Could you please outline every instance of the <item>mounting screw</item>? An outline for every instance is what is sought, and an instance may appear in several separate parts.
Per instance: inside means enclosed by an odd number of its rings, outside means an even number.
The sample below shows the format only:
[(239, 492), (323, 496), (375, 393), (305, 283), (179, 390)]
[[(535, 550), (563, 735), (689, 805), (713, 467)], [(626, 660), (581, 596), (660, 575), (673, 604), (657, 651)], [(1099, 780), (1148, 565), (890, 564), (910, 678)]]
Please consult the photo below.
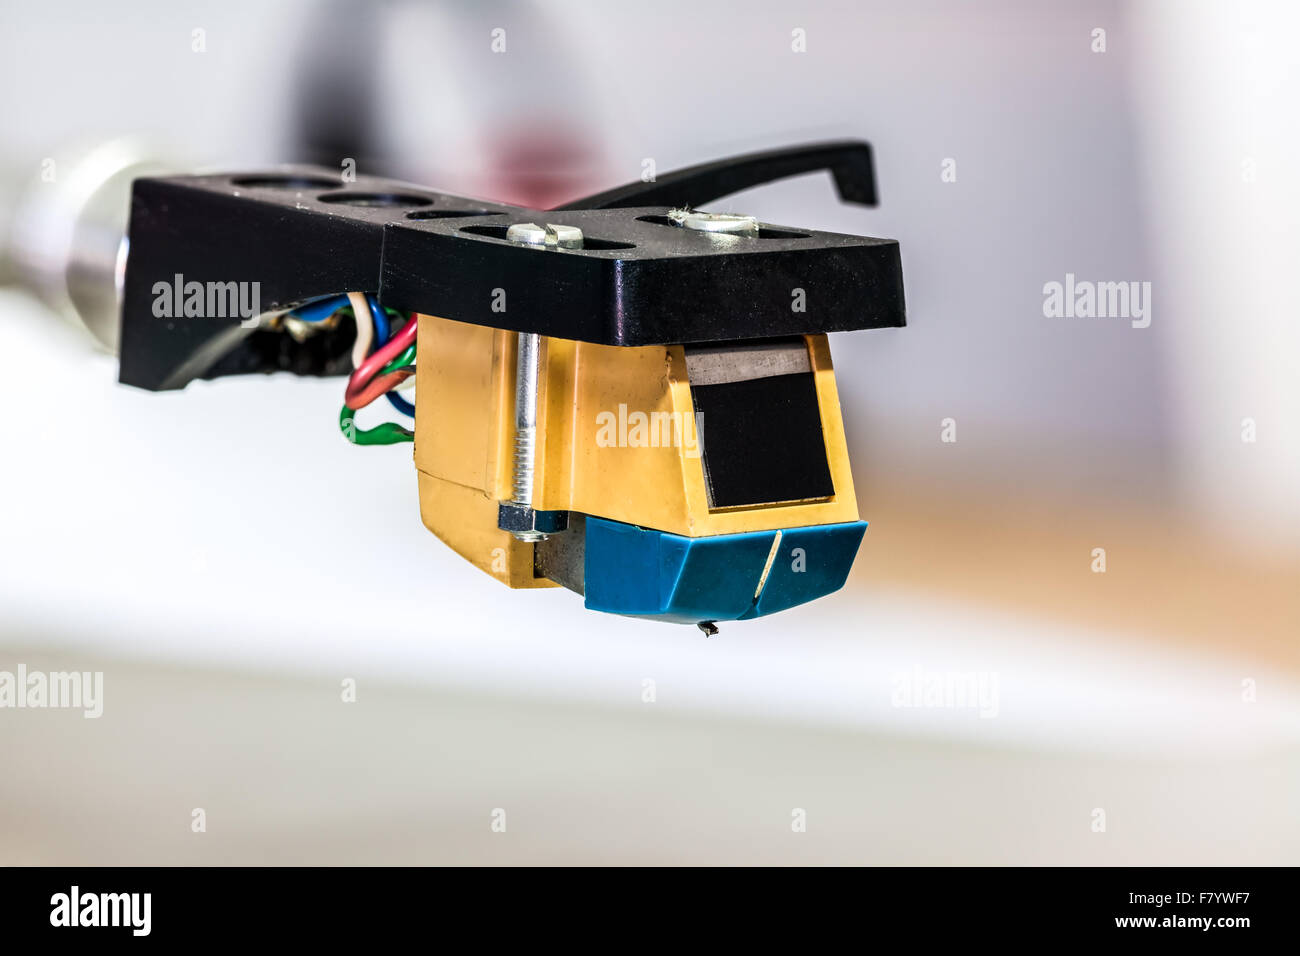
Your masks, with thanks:
[[(537, 333), (517, 333), (517, 352), (515, 390), (515, 431), (512, 461), (512, 498), (499, 506), (498, 527), (511, 533), (518, 541), (533, 542), (544, 540), (548, 534), (538, 528), (549, 526), (539, 517), (545, 513), (533, 512), (532, 501), (534, 483), (539, 381), (540, 337)], [(583, 232), (577, 227), (549, 224), (521, 223), (507, 228), (507, 240), (543, 249), (581, 249), (583, 244)]]
[(669, 210), (667, 217), (672, 224), (691, 230), (756, 238), (761, 234), (758, 220), (752, 216), (706, 213), (683, 208)]
[(507, 230), (506, 238), (510, 241), (522, 244), (565, 249), (582, 249), (584, 237), (579, 227), (550, 224), (540, 226), (531, 222), (511, 225)]

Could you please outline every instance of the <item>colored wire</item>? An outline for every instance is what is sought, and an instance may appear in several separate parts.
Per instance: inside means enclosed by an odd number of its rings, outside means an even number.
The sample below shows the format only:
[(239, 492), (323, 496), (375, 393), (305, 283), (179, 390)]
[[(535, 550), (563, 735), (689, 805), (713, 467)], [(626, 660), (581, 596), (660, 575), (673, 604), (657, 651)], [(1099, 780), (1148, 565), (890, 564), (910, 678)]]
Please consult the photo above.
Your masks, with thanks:
[[(373, 296), (367, 296), (372, 317), (374, 322), (377, 348), (383, 346), (388, 341), (390, 328), (387, 314)], [(415, 406), (392, 390), (384, 394), (390, 405), (400, 413), (415, 418)], [(409, 361), (402, 361), (402, 365), (409, 364)]]
[(415, 374), (415, 369), (411, 365), (389, 373), (380, 375), (373, 379), (359, 392), (354, 396), (349, 396), (345, 401), (346, 406), (355, 410), (366, 407), (407, 379)]
[(412, 319), (399, 332), (383, 346), (367, 357), (354, 371), (349, 381), (345, 394), (345, 403), (352, 407), (356, 398), (382, 370), (388, 364), (416, 342), (418, 322)]
[(415, 441), (413, 432), (396, 423), (386, 422), (370, 429), (358, 429), (355, 420), (355, 412), (345, 405), (340, 411), (339, 418), (340, 431), (351, 443), (359, 445), (385, 445)]
[(410, 385), (414, 379), (414, 374), (400, 382), (386, 393), (385, 396), (392, 407), (400, 413), (415, 418), (415, 407), (410, 401), (399, 394), (399, 388)]
[(379, 373), (384, 374), (402, 367), (414, 364), (417, 352), (416, 348), (413, 344), (405, 350), (402, 354), (387, 365)]
[[(356, 425), (355, 412), (413, 378), (417, 322), (412, 316), (394, 338), (390, 338), (389, 316), (373, 297), (359, 291), (346, 294), (356, 320), (357, 336), (352, 352), (354, 371), (349, 381), (338, 420), (341, 433), (355, 445), (383, 445), (414, 441), (414, 431), (392, 422), (387, 422), (370, 429), (361, 429)], [(413, 415), (414, 407), (398, 396), (389, 395), (390, 401), (396, 398), (403, 403), (392, 402), (399, 410)]]
[[(404, 339), (411, 343), (381, 369), (357, 395), (355, 405), (346, 404), (341, 408), (338, 421), (341, 433), (352, 443), (362, 445), (383, 445), (414, 441), (414, 432), (396, 423), (387, 422), (370, 429), (358, 429), (355, 419), (355, 409), (367, 406), (383, 393), (400, 412), (414, 416), (414, 406), (391, 391), (414, 377), (415, 371), (413, 364), (416, 352), (413, 330)], [(389, 316), (373, 297), (362, 293), (349, 293), (345, 296), (328, 296), (310, 301), (290, 311), (288, 315), (303, 322), (316, 323), (325, 321), (350, 304), (357, 327), (357, 336), (352, 352), (354, 366), (358, 371), (369, 355), (372, 345), (379, 348), (388, 344), (390, 332)], [(413, 317), (407, 323), (414, 327), (415, 321)]]
[(372, 318), (375, 332), (375, 348), (381, 347), (389, 340), (389, 323), (387, 313), (378, 303), (374, 296), (367, 295), (368, 311)]
[(290, 311), (290, 315), (298, 320), (310, 323), (321, 322), (331, 317), (349, 303), (345, 296), (327, 296), (306, 303)]

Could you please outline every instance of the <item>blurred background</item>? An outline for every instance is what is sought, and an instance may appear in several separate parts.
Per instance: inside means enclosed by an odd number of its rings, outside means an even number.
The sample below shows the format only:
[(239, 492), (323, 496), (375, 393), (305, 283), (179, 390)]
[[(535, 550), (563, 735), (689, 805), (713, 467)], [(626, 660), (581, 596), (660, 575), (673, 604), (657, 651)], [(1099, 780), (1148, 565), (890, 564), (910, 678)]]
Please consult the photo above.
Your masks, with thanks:
[[(1300, 59), (1294, 47), (1300, 8), (1283, 2), (677, 2), (320, 2), (9, 2), (0, 11), (0, 211), (8, 285), (0, 288), (1, 393), (7, 434), (0, 471), (0, 669), (104, 671), (104, 714), (0, 709), (0, 863), (422, 863), (1297, 864), (1300, 852), (1300, 329), (1293, 289), (1300, 252)], [(116, 385), (116, 361), (67, 312), (65, 211), (113, 176), (310, 161), (412, 180), (451, 193), (547, 206), (659, 171), (759, 148), (858, 137), (875, 146), (880, 207), (840, 206), (825, 174), (784, 181), (713, 205), (775, 223), (900, 240), (909, 327), (831, 336), (861, 513), (871, 524), (847, 588), (826, 600), (703, 638), (697, 630), (587, 613), (568, 591), (510, 592), (460, 560), (421, 527), (409, 448), (352, 448), (337, 437), (338, 383), (277, 375), (195, 382), (182, 392), (151, 394)], [(1070, 275), (1097, 282), (1150, 282), (1150, 323), (1045, 316), (1044, 285)], [(915, 689), (971, 678), (986, 691), (982, 706), (935, 706)], [(88, 243), (111, 254), (112, 220), (126, 211), (110, 189)]]

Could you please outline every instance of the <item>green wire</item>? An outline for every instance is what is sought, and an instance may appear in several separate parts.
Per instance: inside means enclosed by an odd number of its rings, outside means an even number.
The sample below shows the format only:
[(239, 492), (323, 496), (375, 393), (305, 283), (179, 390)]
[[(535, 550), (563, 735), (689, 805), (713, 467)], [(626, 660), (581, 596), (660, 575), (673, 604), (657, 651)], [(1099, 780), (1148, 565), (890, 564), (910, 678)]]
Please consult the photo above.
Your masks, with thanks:
[(370, 429), (358, 429), (354, 419), (355, 412), (345, 405), (340, 409), (339, 420), (340, 431), (351, 443), (359, 445), (386, 445), (414, 441), (414, 432), (392, 422), (386, 422)]
[(412, 364), (415, 358), (416, 354), (417, 345), (413, 343), (401, 354), (381, 369), (377, 377), (390, 373), (404, 367)]

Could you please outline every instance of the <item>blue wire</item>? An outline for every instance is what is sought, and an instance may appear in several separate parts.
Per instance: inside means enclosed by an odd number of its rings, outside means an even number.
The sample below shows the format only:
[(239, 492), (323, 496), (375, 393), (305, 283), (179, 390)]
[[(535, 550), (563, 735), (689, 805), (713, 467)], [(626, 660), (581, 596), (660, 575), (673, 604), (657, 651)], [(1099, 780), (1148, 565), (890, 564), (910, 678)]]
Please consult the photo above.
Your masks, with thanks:
[(346, 296), (328, 296), (315, 299), (293, 310), (290, 314), (299, 320), (311, 323), (323, 321), (348, 304)]
[(375, 332), (375, 339), (374, 348), (377, 349), (383, 346), (389, 340), (389, 324), (387, 314), (379, 305), (373, 296), (367, 295), (367, 300), (373, 320)]
[[(379, 348), (388, 341), (390, 334), (388, 317), (386, 313), (373, 296), (368, 295), (367, 299), (374, 322), (376, 343), (374, 347)], [(395, 410), (409, 417), (415, 418), (415, 406), (395, 391), (389, 391), (384, 395)]]

